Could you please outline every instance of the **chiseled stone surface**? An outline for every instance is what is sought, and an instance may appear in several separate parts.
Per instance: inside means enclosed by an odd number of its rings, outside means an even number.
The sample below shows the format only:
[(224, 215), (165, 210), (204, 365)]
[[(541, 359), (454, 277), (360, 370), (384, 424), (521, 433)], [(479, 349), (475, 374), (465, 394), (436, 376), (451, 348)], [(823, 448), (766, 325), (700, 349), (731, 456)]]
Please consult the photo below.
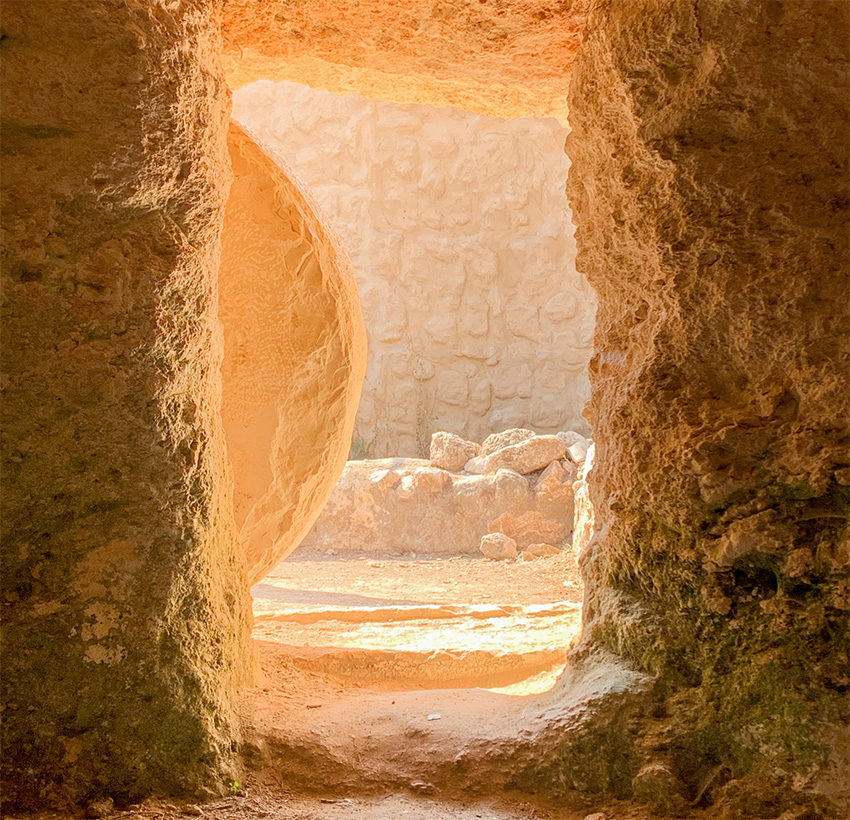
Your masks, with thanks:
[(263, 149), (241, 126), (230, 125), (229, 144), (234, 177), (225, 214), (219, 293), (219, 311), (224, 333), (224, 357), (222, 365), (222, 414), (234, 479), (233, 505), (241, 547), (247, 559), (249, 582), (254, 583), (295, 548), (314, 523), (345, 465), (366, 365), (366, 338), (353, 271), (336, 235), (321, 221), (314, 202), (296, 181), (283, 160)]
[(213, 794), (240, 776), (233, 751), (237, 734), (233, 695), (250, 678), (249, 604), (231, 506), (231, 484), (219, 412), (222, 345), (215, 298), (220, 234), (230, 175), (226, 138), (229, 106), (219, 59), (218, 3), (202, 1), (171, 4), (33, 1), (3, 3), (2, 83), (3, 365), (2, 619), (3, 623), (3, 801), (39, 811), (54, 802), (140, 797), (151, 792)]
[(568, 429), (589, 433), (581, 414), (589, 393), (587, 370), (594, 326), (595, 297), (583, 277), (576, 273), (572, 222), (563, 187), (569, 164), (563, 149), (567, 131), (553, 119), (500, 120), (453, 109), (370, 101), (354, 94), (342, 96), (293, 84), (261, 81), (234, 93), (234, 117), (282, 156), (309, 187), (352, 257), (369, 337), (369, 365), (358, 412), (353, 457), (428, 457), (431, 434), (440, 429), (477, 441), (505, 428), (526, 426), (541, 434)]
[(589, 0), (503, 2), (499, 0), (403, 0), (312, 0), (308, 3), (261, 0), (229, 0), (224, 6), (224, 61), (229, 84), (234, 89), (260, 78), (295, 81), (341, 93), (356, 91), (374, 99), (421, 103), (433, 106), (449, 106), (505, 118), (537, 115), (558, 117), (566, 122), (566, 101), (571, 64), (578, 48)]
[[(656, 677), (667, 752), (658, 755), (678, 782), (664, 788), (697, 791), (732, 817), (808, 805), (814, 816), (832, 816), (818, 801), (833, 800), (835, 816), (847, 816), (848, 627), (849, 493), (842, 479), (848, 463), (850, 324), (848, 205), (850, 142), (850, 5), (844, 2), (718, 2), (598, 3), (591, 14), (571, 85), (570, 198), (576, 215), (580, 265), (599, 295), (590, 407), (596, 451), (590, 486), (600, 530), (583, 563), (586, 582), (584, 650), (609, 650)], [(722, 763), (725, 777), (706, 785), (707, 773)], [(819, 556), (807, 568), (801, 548)]]

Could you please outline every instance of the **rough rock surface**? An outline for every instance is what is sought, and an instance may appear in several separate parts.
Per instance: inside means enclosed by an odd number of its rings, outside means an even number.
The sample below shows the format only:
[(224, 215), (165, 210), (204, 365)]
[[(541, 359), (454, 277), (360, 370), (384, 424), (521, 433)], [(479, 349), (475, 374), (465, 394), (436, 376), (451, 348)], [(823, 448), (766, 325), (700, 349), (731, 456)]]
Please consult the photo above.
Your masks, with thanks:
[(535, 544), (560, 544), (569, 533), (569, 527), (562, 521), (548, 519), (541, 513), (535, 510), (530, 510), (518, 516), (508, 512), (504, 513), (489, 524), (488, 529), (490, 533), (501, 532), (513, 539), (521, 550)]
[(506, 510), (518, 515), (534, 508), (535, 498), (528, 480), (506, 470), (493, 475), (469, 475), (453, 473), (433, 467), (428, 461), (416, 459), (384, 459), (380, 460), (349, 462), (314, 527), (302, 543), (301, 551), (379, 552), (393, 554), (477, 554), (480, 538), (488, 532), (487, 524)]
[(560, 554), (561, 550), (551, 544), (543, 543), (536, 543), (530, 545), (523, 550), (520, 556), (522, 560), (530, 560), (552, 556)]
[(244, 129), (234, 124), (230, 127), (229, 144), (234, 177), (225, 216), (218, 304), (225, 342), (222, 369), (222, 414), (230, 459), (234, 470), (234, 510), (240, 542), (247, 560), (249, 580), (252, 584), (296, 547), (313, 525), (345, 464), (366, 365), (366, 339), (353, 272), (335, 234), (320, 219), (313, 201), (296, 182), (282, 159), (261, 148)]
[(594, 460), (595, 446), (592, 445), (582, 466), (579, 478), (573, 483), (573, 493), (574, 513), (572, 543), (572, 547), (577, 560), (583, 561), (585, 551), (590, 543), (596, 529), (596, 519), (588, 483)]
[(569, 163), (563, 149), (567, 131), (551, 119), (500, 120), (454, 109), (372, 102), (356, 95), (341, 96), (301, 86), (263, 82), (239, 90), (234, 96), (234, 117), (288, 162), (314, 195), (351, 255), (369, 337), (369, 361), (350, 458), (427, 457), (432, 432), (443, 429), (476, 441), (507, 427), (530, 426), (542, 434), (567, 429), (589, 432), (580, 413), (590, 394), (587, 367), (592, 351), (595, 298), (587, 282), (575, 272), (573, 228), (564, 189)]
[(483, 536), (480, 541), (480, 552), (487, 558), (493, 560), (504, 560), (515, 559), (518, 555), (517, 545), (515, 541), (501, 532), (494, 532)]
[(382, 0), (326, 0), (269, 4), (266, 0), (229, 0), (225, 7), (225, 64), (232, 89), (257, 79), (292, 80), (340, 93), (354, 90), (377, 99), (451, 106), (506, 118), (536, 115), (565, 117), (570, 65), (576, 53), (588, 3), (584, 0), (554, 3), (549, 0), (525, 0), (521, 3), (415, 0), (392, 4)]
[(494, 472), (500, 469), (510, 469), (522, 475), (526, 475), (544, 469), (552, 462), (565, 457), (566, 449), (564, 442), (554, 435), (532, 437), (531, 438), (498, 450), (491, 455), (487, 457), (487, 472)]
[(549, 466), (545, 468), (538, 478), (534, 488), (537, 508), (550, 519), (572, 522), (574, 516), (575, 504), (573, 484), (576, 478), (576, 467), (567, 461), (553, 461)]
[(171, 4), (3, 2), (2, 66), (3, 386), (2, 600), (3, 642), (3, 801), (39, 810), (53, 802), (127, 799), (150, 793), (213, 793), (240, 775), (232, 752), (236, 735), (233, 701), (236, 688), (249, 677), (249, 603), (230, 502), (231, 484), (219, 412), (222, 343), (215, 298), (221, 224), (230, 178), (226, 139), (229, 105), (219, 59), (218, 3), (201, 1)]
[(457, 471), (462, 470), (464, 466), (469, 460), (477, 455), (480, 449), (479, 445), (447, 432), (437, 432), (432, 435), (430, 447), (430, 461), (435, 466), (447, 470)]
[(486, 437), (482, 443), (480, 453), (483, 456), (488, 456), (503, 448), (520, 443), (534, 437), (535, 432), (524, 428), (511, 428), (500, 432), (491, 434)]
[[(776, 814), (821, 792), (847, 810), (847, 636), (848, 492), (841, 480), (848, 463), (850, 259), (847, 232), (850, 142), (850, 5), (843, 2), (800, 3), (723, 0), (710, 3), (598, 3), (591, 14), (572, 82), (569, 192), (578, 226), (579, 264), (599, 294), (590, 412), (597, 450), (590, 484), (600, 531), (583, 564), (586, 586), (583, 650), (605, 648), (657, 678), (658, 714), (666, 714), (662, 760), (687, 793), (709, 802), (725, 796), (727, 816)], [(819, 556), (801, 575), (796, 557), (803, 548)], [(726, 774), (709, 784), (706, 777), (720, 765)]]

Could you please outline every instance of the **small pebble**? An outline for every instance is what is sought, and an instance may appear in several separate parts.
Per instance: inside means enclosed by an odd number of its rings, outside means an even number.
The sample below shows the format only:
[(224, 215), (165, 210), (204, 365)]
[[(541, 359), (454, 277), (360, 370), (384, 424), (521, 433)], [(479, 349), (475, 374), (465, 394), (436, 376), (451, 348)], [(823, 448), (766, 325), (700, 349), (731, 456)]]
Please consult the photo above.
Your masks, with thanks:
[(431, 721), (432, 720), (437, 720), (441, 719), (441, 715), (442, 714), (438, 713), (427, 714), (427, 720)]

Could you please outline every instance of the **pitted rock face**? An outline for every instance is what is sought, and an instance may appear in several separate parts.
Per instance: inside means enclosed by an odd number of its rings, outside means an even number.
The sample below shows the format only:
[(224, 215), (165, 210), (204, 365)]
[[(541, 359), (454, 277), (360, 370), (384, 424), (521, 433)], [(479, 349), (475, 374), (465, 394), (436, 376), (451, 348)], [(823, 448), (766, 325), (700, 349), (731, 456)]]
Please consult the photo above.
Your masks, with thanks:
[(565, 102), (569, 83), (569, 69), (578, 48), (588, 0), (554, 3), (549, 0), (527, 0), (521, 3), (483, 2), (476, 0), (386, 2), (382, 0), (321, 0), (304, 3), (276, 3), (272, 9), (265, 0), (230, 0), (225, 6), (224, 35), (225, 43), (224, 62), (232, 89), (258, 79), (289, 80), (342, 93), (354, 90), (376, 99), (455, 107), (505, 118), (539, 115), (566, 118)]
[[(846, 731), (846, 705), (848, 622), (844, 610), (850, 496), (839, 478), (847, 465), (850, 411), (850, 252), (847, 222), (850, 146), (850, 5), (843, 2), (804, 3), (724, 0), (710, 3), (599, 3), (591, 15), (571, 86), (570, 199), (576, 216), (579, 265), (600, 295), (589, 411), (597, 450), (589, 484), (597, 518), (597, 534), (585, 551), (584, 647), (624, 653), (631, 664), (657, 675), (677, 700), (665, 732), (688, 762), (675, 770), (693, 788), (712, 764), (696, 737), (709, 731), (713, 746), (738, 760), (728, 793), (756, 792), (775, 777), (779, 790), (765, 789), (762, 811), (779, 812), (801, 797), (794, 789), (830, 790), (834, 771), (810, 742), (813, 720), (832, 738)], [(821, 561), (802, 584), (797, 575), (814, 544)], [(835, 765), (847, 769), (846, 746), (828, 739)], [(727, 805), (732, 815), (757, 813), (753, 805)]]
[(32, 2), (3, 4), (2, 82), (3, 360), (2, 574), (3, 596), (3, 801), (41, 811), (51, 799), (111, 804), (107, 796), (129, 800), (155, 793), (214, 793), (235, 776), (235, 694), (251, 677), (250, 608), (233, 521), (230, 474), (219, 412), (221, 343), (215, 299), (221, 225), (230, 179), (226, 140), (229, 104), (219, 58), (218, 2), (171, 3)]
[(457, 471), (462, 470), (467, 461), (476, 456), (480, 449), (479, 445), (447, 432), (437, 432), (432, 435), (430, 449), (430, 461), (435, 466), (447, 470)]
[(263, 151), (245, 130), (232, 123), (229, 142), (234, 177), (224, 223), (219, 305), (225, 345), (222, 367), (222, 412), (229, 454), (234, 470), (234, 507), (240, 542), (248, 563), (249, 581), (254, 583), (297, 546), (316, 519), (344, 467), (365, 369), (366, 339), (353, 272), (335, 234), (322, 223), (311, 200), (291, 177), (283, 161)]
[(503, 448), (516, 444), (529, 439), (535, 435), (534, 431), (522, 428), (511, 428), (501, 432), (492, 434), (485, 438), (481, 446), (481, 456), (488, 456)]
[(536, 436), (501, 449), (487, 457), (487, 472), (495, 472), (499, 469), (505, 468), (513, 470), (521, 475), (525, 475), (545, 468), (553, 461), (563, 458), (566, 454), (566, 448), (562, 440), (553, 435), (551, 436)]

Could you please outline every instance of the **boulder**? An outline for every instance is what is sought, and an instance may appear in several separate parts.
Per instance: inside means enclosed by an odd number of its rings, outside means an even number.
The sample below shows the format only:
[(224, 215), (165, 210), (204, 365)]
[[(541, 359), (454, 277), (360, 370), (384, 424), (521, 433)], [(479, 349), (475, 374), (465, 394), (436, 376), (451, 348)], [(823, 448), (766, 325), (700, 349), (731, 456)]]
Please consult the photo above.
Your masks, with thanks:
[(490, 533), (503, 533), (516, 542), (520, 549), (524, 549), (534, 544), (555, 544), (562, 540), (567, 533), (567, 528), (561, 522), (548, 519), (541, 513), (537, 511), (528, 511), (517, 517), (509, 513), (504, 513), (490, 523), (488, 529)]
[(454, 434), (447, 432), (437, 432), (432, 435), (430, 446), (430, 460), (432, 465), (445, 470), (456, 471), (462, 470), (467, 462), (478, 454), (480, 448), (478, 444), (466, 440)]
[(504, 448), (532, 438), (536, 435), (532, 430), (520, 428), (512, 428), (502, 432), (489, 435), (481, 445), (480, 452), (481, 456), (488, 456)]
[(574, 444), (580, 442), (587, 442), (587, 438), (574, 431), (562, 431), (555, 434), (558, 438), (562, 440), (568, 448)]
[(377, 471), (369, 476), (369, 480), (375, 489), (382, 495), (384, 495), (396, 487), (401, 479), (400, 475), (394, 470), (390, 469), (384, 469)]
[(476, 456), (468, 461), (464, 466), (464, 471), (471, 474), (478, 475), (482, 475), (488, 472), (488, 459), (484, 456)]
[(552, 556), (560, 554), (561, 550), (550, 544), (541, 543), (530, 545), (522, 551), (521, 558), (523, 561)]
[(573, 487), (577, 474), (576, 466), (567, 461), (553, 461), (540, 475), (534, 489), (536, 500), (536, 507), (550, 518), (572, 522), (574, 513), (574, 500)]
[(566, 444), (553, 434), (533, 437), (503, 448), (487, 457), (487, 465), (486, 472), (495, 472), (501, 468), (511, 469), (523, 476), (546, 467), (553, 461), (563, 458), (566, 453)]
[(517, 472), (506, 469), (499, 469), (492, 480), (495, 485), (495, 500), (498, 508), (507, 512), (514, 511), (520, 508), (528, 509), (531, 491), (528, 480)]
[(483, 536), (480, 543), (480, 552), (489, 559), (494, 560), (502, 560), (513, 559), (518, 556), (517, 545), (513, 539), (500, 532), (495, 532)]

